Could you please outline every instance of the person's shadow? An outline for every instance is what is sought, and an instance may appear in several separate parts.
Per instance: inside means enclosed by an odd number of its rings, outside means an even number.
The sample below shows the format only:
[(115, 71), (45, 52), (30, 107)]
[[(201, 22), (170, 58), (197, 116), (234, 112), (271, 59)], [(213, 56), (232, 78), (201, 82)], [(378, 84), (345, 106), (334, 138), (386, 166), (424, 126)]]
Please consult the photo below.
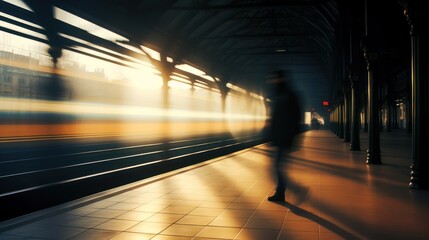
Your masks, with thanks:
[(339, 236), (345, 239), (350, 240), (355, 240), (362, 239), (345, 230), (331, 222), (316, 215), (287, 201), (284, 202), (274, 202), (277, 204), (289, 209), (291, 212), (297, 215), (308, 219), (314, 222), (335, 233)]

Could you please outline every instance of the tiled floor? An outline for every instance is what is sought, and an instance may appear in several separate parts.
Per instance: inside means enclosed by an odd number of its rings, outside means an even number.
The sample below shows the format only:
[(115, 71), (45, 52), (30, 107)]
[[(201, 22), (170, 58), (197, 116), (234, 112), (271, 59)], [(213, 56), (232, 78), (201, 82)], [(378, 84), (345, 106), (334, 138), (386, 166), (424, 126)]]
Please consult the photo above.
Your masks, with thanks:
[[(383, 165), (365, 165), (365, 151), (350, 152), (348, 145), (329, 131), (320, 130), (306, 132), (301, 136), (298, 149), (291, 153), (291, 162), (287, 167), (291, 180), (301, 187), (289, 189), (286, 194), (287, 202), (278, 204), (266, 201), (266, 197), (273, 192), (274, 184), (271, 174), (271, 148), (264, 144), (197, 165), (159, 176), (76, 201), (8, 222), (0, 223), (0, 239), (89, 239), (93, 240), (104, 239), (258, 239), (266, 240), (277, 239), (329, 240), (346, 239), (429, 239), (429, 191), (409, 190), (410, 136), (405, 133), (382, 133), (381, 147)], [(361, 149), (365, 149), (366, 141), (363, 133)], [(309, 194), (305, 195), (302, 189), (309, 189)]]

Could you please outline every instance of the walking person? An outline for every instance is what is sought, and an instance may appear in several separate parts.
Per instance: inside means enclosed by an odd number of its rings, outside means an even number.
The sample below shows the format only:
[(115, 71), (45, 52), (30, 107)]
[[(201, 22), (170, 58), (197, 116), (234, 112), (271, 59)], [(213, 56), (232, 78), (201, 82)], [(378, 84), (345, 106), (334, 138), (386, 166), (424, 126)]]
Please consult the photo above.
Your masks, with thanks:
[(295, 136), (298, 132), (301, 119), (300, 103), (296, 94), (290, 87), (290, 80), (285, 71), (276, 71), (268, 80), (268, 85), (272, 94), (271, 101), (272, 99), (271, 106), (270, 116), (267, 128), (268, 139), (275, 148), (275, 156), (273, 160), (273, 166), (277, 182), (276, 189), (274, 195), (268, 197), (268, 201), (285, 201), (285, 192), (287, 187), (293, 185), (283, 170), (284, 165), (286, 165), (288, 161), (285, 156), (291, 149)]

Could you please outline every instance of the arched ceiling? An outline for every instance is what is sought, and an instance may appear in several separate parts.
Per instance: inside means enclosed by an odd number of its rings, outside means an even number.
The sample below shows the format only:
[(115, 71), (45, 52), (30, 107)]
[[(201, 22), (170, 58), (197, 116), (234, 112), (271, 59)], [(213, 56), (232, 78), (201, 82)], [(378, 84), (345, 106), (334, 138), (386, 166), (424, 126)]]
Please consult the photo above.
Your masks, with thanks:
[(146, 45), (163, 53), (179, 62), (184, 62), (198, 67), (210, 74), (252, 91), (262, 93), (266, 76), (271, 71), (281, 69), (290, 71), (295, 88), (302, 93), (307, 108), (320, 106), (322, 101), (330, 98), (336, 50), (336, 30), (339, 16), (336, 0), (161, 0), (87, 0), (83, 1), (67, 0), (53, 0), (53, 4), (104, 27), (127, 37), (131, 41)]

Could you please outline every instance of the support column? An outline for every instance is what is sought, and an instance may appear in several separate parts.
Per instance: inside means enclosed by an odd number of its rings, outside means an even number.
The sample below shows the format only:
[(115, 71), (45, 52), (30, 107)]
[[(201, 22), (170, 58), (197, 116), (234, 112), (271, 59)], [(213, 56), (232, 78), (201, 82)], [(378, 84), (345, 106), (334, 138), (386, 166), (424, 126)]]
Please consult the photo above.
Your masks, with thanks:
[(353, 14), (354, 12), (352, 8), (349, 8), (348, 20), (349, 26), (349, 59), (348, 78), (350, 86), (350, 120), (350, 151), (360, 151), (360, 134), (359, 130), (360, 128), (359, 123), (360, 115), (359, 117), (360, 108), (359, 110), (358, 99), (359, 99), (357, 89), (358, 91), (358, 72), (357, 61), (353, 59), (360, 55), (356, 50), (357, 45), (355, 40), (356, 32), (353, 22)]
[(169, 94), (169, 89), (168, 84), (170, 80), (172, 72), (174, 68), (175, 64), (167, 61), (166, 55), (162, 53), (161, 54), (161, 60), (158, 66), (159, 70), (160, 69), (163, 82), (162, 90), (163, 98), (163, 107), (167, 109), (170, 107)]
[(344, 104), (341, 102), (340, 102), (338, 107), (339, 113), (339, 122), (338, 120), (339, 124), (338, 130), (339, 132), (338, 137), (342, 139), (344, 138)]
[(353, 73), (350, 74), (351, 90), (351, 133), (350, 150), (355, 151), (360, 151), (360, 142), (359, 121), (359, 116), (358, 97), (357, 90), (358, 92), (357, 86), (358, 88), (358, 77), (353, 75)]
[[(368, 106), (369, 104), (367, 100), (368, 100), (368, 96), (365, 96), (364, 114), (364, 132), (368, 132), (368, 114), (369, 116), (368, 110)], [(367, 89), (367, 86), (366, 87)]]
[[(230, 75), (227, 73), (223, 73), (222, 76), (222, 78), (220, 79), (213, 77), (213, 79), (217, 85), (220, 91), (221, 95), (221, 98), (222, 110), (224, 114), (226, 111), (226, 100), (229, 90), (226, 85), (227, 85), (227, 83), (230, 79)], [(265, 101), (264, 100), (266, 109), (270, 109), (270, 107), (268, 105), (267, 101)]]
[(339, 106), (337, 103), (337, 107), (336, 105), (334, 113), (335, 125), (335, 132), (338, 137), (339, 135)]
[(374, 77), (374, 73), (375, 69), (373, 65), (375, 65), (375, 61), (377, 61), (376, 56), (374, 56), (374, 53), (369, 53), (365, 53), (365, 57), (367, 60), (368, 82), (368, 114), (369, 112), (368, 121), (368, 141), (367, 159), (366, 164), (381, 164), (380, 147), (379, 107), (378, 105), (377, 96), (379, 84), (378, 79)]
[(45, 33), (48, 40), (49, 49), (47, 51), (51, 58), (53, 65), (53, 71), (52, 75), (48, 78), (43, 87), (44, 91), (45, 91), (44, 96), (50, 100), (63, 100), (66, 94), (67, 90), (63, 80), (58, 73), (58, 66), (57, 66), (59, 58), (61, 58), (62, 54), (62, 50), (65, 46), (63, 41), (58, 32), (59, 32), (58, 26), (55, 22), (52, 0), (48, 0), (44, 1), (24, 1), (36, 14), (39, 19), (41, 26), (45, 29)]
[(405, 9), (404, 13), (410, 26), (411, 44), (411, 77), (412, 99), (412, 151), (411, 180), (408, 187), (418, 189), (425, 188), (429, 188), (429, 163), (428, 158), (424, 159), (424, 140), (428, 133), (428, 76), (427, 72), (428, 62), (428, 42), (426, 24), (425, 20), (427, 20), (425, 5), (420, 1), (410, 0)]
[(351, 116), (350, 107), (350, 89), (348, 85), (347, 84), (344, 88), (344, 142), (350, 142), (351, 135), (350, 131), (351, 127), (350, 120), (351, 122), (350, 114)]
[(380, 111), (378, 103), (379, 84), (379, 77), (377, 74), (379, 59), (379, 48), (381, 47), (378, 41), (379, 40), (376, 35), (378, 30), (376, 14), (381, 13), (375, 9), (376, 3), (370, 0), (366, 0), (365, 8), (366, 28), (366, 32), (363, 43), (363, 47), (364, 55), (367, 65), (368, 93), (368, 147), (366, 164), (381, 164), (380, 147), (380, 130), (379, 111)]
[(393, 109), (395, 105), (394, 97), (394, 93), (393, 84), (390, 82), (389, 81), (388, 88), (388, 95), (387, 93), (388, 105), (386, 110), (387, 112), (387, 121), (386, 130), (387, 132), (391, 132), (393, 124)]
[(336, 107), (334, 107), (332, 108), (331, 117), (331, 131), (336, 134), (336, 126), (335, 117), (336, 111), (335, 113)]
[(162, 87), (162, 94), (163, 104), (162, 102), (163, 108), (164, 108), (168, 109), (170, 104), (169, 101), (169, 89), (168, 84), (170, 75), (166, 73), (162, 73), (163, 84)]

